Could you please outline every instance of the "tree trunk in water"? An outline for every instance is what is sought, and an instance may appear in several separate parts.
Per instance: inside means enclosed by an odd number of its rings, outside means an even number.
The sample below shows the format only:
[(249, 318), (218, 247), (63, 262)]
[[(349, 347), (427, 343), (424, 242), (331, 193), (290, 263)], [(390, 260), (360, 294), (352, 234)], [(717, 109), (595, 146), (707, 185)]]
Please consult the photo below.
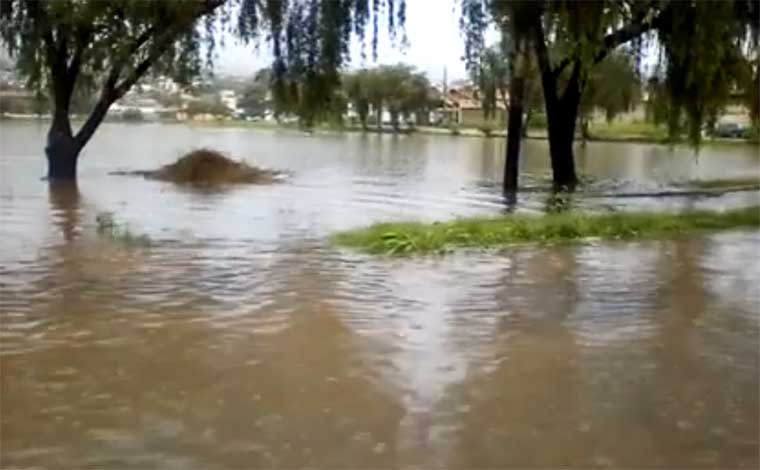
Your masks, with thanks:
[(570, 77), (564, 93), (561, 98), (557, 97), (556, 86), (556, 78), (551, 74), (542, 76), (544, 88), (551, 162), (555, 189), (566, 189), (573, 190), (577, 184), (577, 177), (575, 167), (573, 147), (577, 117), (580, 101), (580, 64), (577, 62)]
[(77, 161), (81, 148), (72, 134), (68, 113), (68, 106), (56, 106), (54, 113), (54, 118), (48, 133), (47, 144), (45, 150), (48, 163), (48, 180), (67, 180), (72, 181), (76, 179), (77, 169)]
[(48, 136), (48, 144), (45, 150), (48, 163), (48, 180), (75, 180), (77, 173), (77, 163), (80, 149), (72, 137), (62, 135), (51, 129)]
[(575, 168), (573, 146), (575, 127), (575, 119), (569, 115), (561, 104), (556, 107), (559, 109), (551, 109), (547, 105), (548, 133), (554, 187), (558, 189), (574, 189), (577, 183), (577, 178)]
[(522, 119), (523, 115), (522, 100), (522, 93), (524, 89), (524, 79), (518, 75), (512, 78), (510, 85), (510, 100), (506, 148), (505, 167), (503, 186), (504, 191), (509, 192), (515, 192), (518, 188), (519, 160), (521, 137), (522, 139)]
[(510, 52), (511, 58), (510, 63), (511, 73), (509, 96), (508, 123), (503, 188), (505, 192), (515, 192), (518, 188), (519, 164), (520, 147), (523, 131), (523, 110), (525, 77), (529, 66), (529, 54), (527, 38), (521, 37), (515, 42), (514, 49)]

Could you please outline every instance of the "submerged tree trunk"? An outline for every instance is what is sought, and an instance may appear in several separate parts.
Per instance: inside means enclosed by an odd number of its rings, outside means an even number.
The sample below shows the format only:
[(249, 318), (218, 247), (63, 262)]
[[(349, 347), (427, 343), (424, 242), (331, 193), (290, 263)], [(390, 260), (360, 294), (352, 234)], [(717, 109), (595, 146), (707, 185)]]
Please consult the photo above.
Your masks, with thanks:
[(510, 54), (512, 56), (510, 61), (511, 75), (509, 94), (508, 125), (506, 141), (506, 149), (503, 188), (505, 192), (513, 192), (518, 190), (519, 161), (521, 141), (523, 134), (523, 111), (525, 80), (529, 66), (529, 54), (527, 37), (520, 37), (516, 41)]
[(542, 85), (544, 90), (546, 115), (547, 114), (550, 155), (553, 177), (553, 182), (556, 189), (574, 189), (577, 184), (573, 147), (577, 117), (580, 103), (581, 88), (580, 77), (580, 63), (576, 61), (562, 97), (558, 96), (556, 74), (550, 70), (542, 71)]
[(522, 93), (524, 89), (524, 79), (520, 76), (514, 76), (511, 81), (510, 86), (510, 102), (508, 120), (508, 127), (506, 141), (506, 148), (505, 165), (503, 187), (504, 191), (513, 192), (518, 189), (519, 157), (522, 134), (522, 118), (523, 114), (522, 101)]
[(548, 134), (554, 186), (559, 189), (573, 189), (577, 183), (574, 158), (573, 145), (575, 133), (576, 118), (575, 113), (578, 109), (561, 99), (551, 105), (547, 104)]
[(77, 162), (81, 148), (77, 144), (73, 137), (62, 132), (53, 125), (49, 131), (47, 145), (45, 149), (48, 165), (48, 180), (75, 180), (77, 172)]
[(73, 89), (73, 85), (64, 74), (55, 74), (51, 77), (53, 81), (51, 89), (53, 96), (53, 119), (49, 130), (45, 149), (48, 165), (48, 180), (76, 180), (77, 161), (81, 149), (73, 135), (69, 115), (69, 108)]
[(48, 134), (47, 145), (45, 149), (48, 165), (48, 180), (75, 180), (77, 175), (77, 163), (81, 151), (93, 135), (105, 117), (113, 98), (105, 94), (98, 101), (85, 122), (75, 136), (73, 134), (69, 117), (68, 103), (70, 98), (56, 96), (54, 115)]

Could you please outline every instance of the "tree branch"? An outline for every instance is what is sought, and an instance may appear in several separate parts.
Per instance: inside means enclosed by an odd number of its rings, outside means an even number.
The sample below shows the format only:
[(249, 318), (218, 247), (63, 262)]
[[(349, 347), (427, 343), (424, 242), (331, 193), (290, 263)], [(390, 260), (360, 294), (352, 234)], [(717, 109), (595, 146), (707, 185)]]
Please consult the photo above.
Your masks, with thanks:
[(533, 41), (540, 72), (542, 85), (546, 107), (548, 108), (555, 105), (557, 100), (556, 77), (553, 72), (549, 60), (547, 47), (540, 14), (534, 17), (533, 31), (534, 37)]
[(605, 36), (603, 49), (594, 57), (594, 64), (601, 62), (607, 55), (611, 51), (623, 44), (647, 32), (657, 28), (663, 23), (670, 13), (670, 9), (667, 8), (662, 11), (650, 21), (647, 21), (645, 15), (640, 15), (638, 19)]
[(541, 25), (540, 14), (535, 19), (533, 27), (534, 37), (534, 45), (539, 66), (539, 67), (542, 72), (551, 70), (551, 65), (549, 61), (545, 37), (542, 24)]
[[(123, 59), (113, 65), (105, 82), (103, 87), (102, 94), (110, 96), (114, 94), (116, 89), (116, 85), (120, 74), (124, 66), (127, 59)], [(125, 52), (125, 57), (128, 58), (137, 52), (153, 35), (158, 30), (158, 25), (154, 24), (149, 27), (138, 36)], [(117, 97), (112, 100), (118, 99)]]
[[(189, 15), (186, 21), (167, 28), (156, 37), (155, 33), (164, 25), (154, 24), (141, 33), (127, 50), (123, 59), (112, 67), (102, 89), (101, 95), (93, 110), (85, 123), (75, 137), (77, 145), (81, 148), (87, 143), (104, 118), (112, 103), (124, 95), (148, 70), (166, 51), (177, 39), (178, 35), (187, 28), (192, 26), (198, 18), (211, 13), (226, 2), (226, 0), (206, 0), (204, 7), (193, 15)], [(151, 38), (154, 38), (151, 50), (148, 54), (121, 83), (117, 85), (119, 77), (125, 65), (131, 56), (135, 55)]]
[[(106, 80), (103, 85), (99, 99), (85, 122), (75, 136), (76, 143), (81, 149), (87, 143), (94, 133), (97, 128), (105, 117), (112, 103), (121, 97), (131, 86), (131, 84), (121, 91), (122, 86), (117, 86), (118, 79), (127, 59), (122, 59), (120, 62), (113, 65)], [(126, 58), (136, 53), (151, 37), (158, 28), (157, 25), (154, 24), (141, 33), (129, 47), (126, 52)], [(152, 64), (148, 63), (145, 67), (146, 70)], [(158, 55), (164, 51), (162, 50)]]
[(566, 58), (562, 60), (552, 72), (555, 76), (555, 77), (559, 76), (564, 69), (573, 62), (574, 58), (572, 57), (566, 57)]
[(91, 37), (94, 31), (91, 25), (87, 25), (78, 31), (76, 37), (76, 42), (73, 55), (66, 72), (68, 79), (72, 84), (74, 84), (81, 68), (81, 65), (84, 52)]

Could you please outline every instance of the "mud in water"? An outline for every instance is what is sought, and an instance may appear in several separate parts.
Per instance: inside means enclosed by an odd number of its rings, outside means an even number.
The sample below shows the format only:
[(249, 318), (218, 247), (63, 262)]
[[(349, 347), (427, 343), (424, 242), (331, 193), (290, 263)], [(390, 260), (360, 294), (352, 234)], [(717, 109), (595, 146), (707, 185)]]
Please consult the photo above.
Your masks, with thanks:
[(151, 179), (179, 184), (202, 186), (218, 186), (232, 184), (271, 184), (279, 180), (285, 174), (273, 170), (257, 168), (244, 162), (237, 162), (216, 151), (208, 149), (196, 149), (186, 154), (173, 163), (165, 165), (158, 170), (146, 171), (121, 171), (111, 172), (112, 175), (127, 175), (140, 176)]

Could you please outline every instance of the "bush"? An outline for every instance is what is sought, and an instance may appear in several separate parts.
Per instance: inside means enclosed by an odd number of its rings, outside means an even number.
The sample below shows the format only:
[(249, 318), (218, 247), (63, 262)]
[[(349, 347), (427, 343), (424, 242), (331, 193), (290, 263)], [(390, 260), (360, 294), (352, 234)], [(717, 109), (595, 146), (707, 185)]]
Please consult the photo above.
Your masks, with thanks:
[(43, 114), (49, 111), (49, 104), (47, 100), (42, 99), (31, 96), (3, 96), (0, 100), (0, 113), (25, 114)]
[(209, 114), (215, 116), (227, 116), (230, 114), (230, 110), (223, 104), (221, 102), (210, 99), (200, 99), (202, 100), (191, 101), (187, 106), (185, 110), (188, 115), (192, 116), (202, 114)]
[(144, 116), (140, 110), (135, 108), (131, 108), (124, 111), (122, 118), (127, 121), (139, 122), (144, 120)]
[(547, 129), (548, 121), (545, 113), (533, 113), (530, 118), (529, 124), (529, 128), (538, 129)]
[(745, 129), (742, 136), (743, 138), (751, 141), (756, 142), (760, 139), (760, 126), (756, 125), (755, 126), (751, 126)]

